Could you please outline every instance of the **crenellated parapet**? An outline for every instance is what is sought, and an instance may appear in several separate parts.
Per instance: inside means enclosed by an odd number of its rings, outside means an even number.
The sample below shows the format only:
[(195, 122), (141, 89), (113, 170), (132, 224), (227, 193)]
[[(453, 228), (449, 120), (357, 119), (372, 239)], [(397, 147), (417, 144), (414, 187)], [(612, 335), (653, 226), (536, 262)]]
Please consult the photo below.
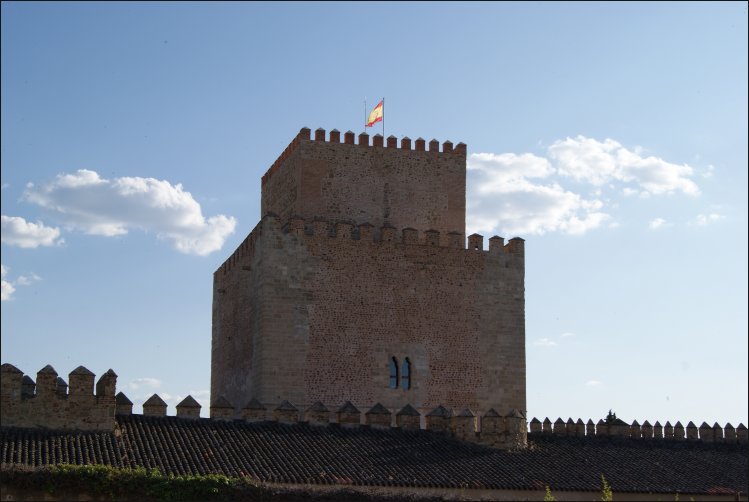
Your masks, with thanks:
[(307, 220), (298, 216), (293, 216), (286, 221), (281, 221), (274, 213), (267, 213), (254, 229), (216, 271), (215, 274), (225, 275), (239, 266), (244, 271), (250, 271), (249, 259), (254, 254), (257, 242), (265, 228), (279, 230), (285, 234), (293, 235), (301, 239), (308, 238), (320, 240), (334, 239), (364, 244), (395, 245), (458, 249), (483, 253), (487, 255), (524, 258), (524, 239), (517, 237), (512, 238), (505, 244), (503, 237), (496, 236), (490, 237), (488, 250), (484, 250), (483, 236), (476, 234), (469, 235), (467, 244), (463, 234), (459, 232), (450, 232), (444, 235), (436, 230), (428, 230), (421, 232), (413, 228), (397, 229), (387, 224), (377, 229), (367, 222), (356, 225), (349, 221), (333, 221), (317, 218)]
[(326, 139), (326, 130), (322, 128), (316, 129), (312, 139), (310, 128), (303, 127), (274, 162), (262, 177), (263, 186), (290, 156), (294, 154), (298, 147), (306, 141), (312, 141), (325, 143), (350, 145), (365, 148), (381, 148), (394, 149), (412, 152), (424, 152), (424, 154), (440, 154), (467, 157), (467, 147), (463, 142), (455, 145), (449, 140), (442, 143), (442, 148), (440, 152), (440, 143), (435, 139), (430, 140), (428, 144), (421, 137), (415, 140), (412, 147), (411, 139), (407, 137), (402, 138), (399, 146), (397, 137), (391, 135), (385, 140), (381, 134), (374, 135), (370, 145), (370, 136), (366, 133), (361, 133), (357, 136), (353, 131), (347, 131), (343, 136), (343, 141), (341, 141), (341, 133), (336, 129), (331, 130)]
[(262, 232), (262, 220), (256, 226), (244, 240), (216, 271), (213, 275), (225, 275), (234, 268), (238, 266), (244, 267), (245, 272), (250, 270), (247, 263), (254, 253), (257, 240)]
[[(302, 422), (318, 427), (325, 427), (331, 424), (346, 428), (369, 427), (384, 429), (389, 428), (398, 428), (406, 430), (425, 430), (502, 449), (513, 449), (525, 447), (527, 439), (525, 416), (518, 410), (514, 409), (502, 416), (493, 409), (481, 414), (467, 408), (459, 411), (440, 405), (430, 410), (418, 410), (409, 404), (399, 409), (390, 409), (377, 402), (363, 412), (348, 400), (341, 405), (326, 405), (319, 401), (310, 405), (298, 406), (284, 399), (281, 403), (262, 403), (254, 397), (238, 412), (233, 404), (222, 396), (217, 396), (210, 408), (210, 420), (239, 420), (248, 422), (271, 421), (288, 424)], [(176, 406), (177, 418), (199, 419), (201, 406), (190, 395)], [(155, 393), (143, 405), (143, 415), (166, 416), (167, 404)], [(132, 414), (132, 403), (121, 393), (117, 396), (118, 402), (126, 402), (131, 404), (122, 414)]]
[(0, 420), (3, 426), (77, 430), (113, 430), (115, 425), (115, 415), (118, 404), (115, 392), (117, 375), (111, 369), (104, 373), (95, 384), (95, 374), (83, 366), (78, 367), (69, 373), (67, 384), (50, 364), (46, 366), (36, 374), (36, 381), (11, 364), (2, 364), (2, 388)]
[[(288, 221), (281, 221), (274, 213), (267, 213), (261, 222), (268, 228), (278, 228), (282, 233), (293, 235), (301, 239), (352, 241), (363, 244), (395, 245), (458, 249), (466, 251), (479, 252), (489, 255), (497, 255), (524, 258), (524, 239), (517, 237), (512, 238), (505, 245), (503, 237), (494, 236), (489, 239), (489, 250), (484, 249), (483, 236), (476, 234), (469, 236), (467, 245), (462, 233), (452, 232), (443, 235), (440, 231), (430, 229), (422, 232), (410, 227), (398, 229), (386, 224), (378, 228), (367, 222), (355, 225), (350, 221), (334, 221), (317, 218), (306, 220), (299, 216), (292, 216)], [(237, 261), (231, 257), (222, 267), (229, 266)], [(251, 235), (261, 233), (259, 224)], [(239, 252), (242, 246), (234, 253)]]
[(707, 422), (703, 422), (698, 428), (691, 420), (685, 428), (679, 420), (673, 426), (668, 420), (663, 426), (658, 420), (652, 425), (647, 419), (641, 424), (636, 420), (629, 424), (619, 418), (608, 423), (600, 419), (596, 425), (590, 418), (585, 425), (580, 418), (575, 423), (570, 417), (566, 422), (560, 417), (552, 424), (548, 417), (542, 422), (534, 417), (530, 422), (530, 434), (551, 434), (559, 436), (584, 437), (610, 437), (627, 438), (637, 440), (698, 441), (710, 443), (735, 443), (744, 444), (748, 443), (746, 426), (742, 423), (735, 429), (729, 422), (722, 428), (717, 422), (710, 426)]

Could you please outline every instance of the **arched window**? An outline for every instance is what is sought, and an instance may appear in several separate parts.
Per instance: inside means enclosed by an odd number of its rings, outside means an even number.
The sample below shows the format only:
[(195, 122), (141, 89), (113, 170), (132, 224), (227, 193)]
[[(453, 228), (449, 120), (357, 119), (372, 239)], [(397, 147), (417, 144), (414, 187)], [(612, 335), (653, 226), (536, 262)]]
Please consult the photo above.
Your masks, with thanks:
[(390, 376), (389, 385), (390, 388), (394, 389), (398, 387), (398, 381), (399, 377), (398, 372), (398, 363), (396, 358), (392, 357), (389, 363)]
[(401, 387), (405, 390), (409, 390), (411, 387), (411, 364), (410, 360), (407, 356), (403, 362), (401, 374)]

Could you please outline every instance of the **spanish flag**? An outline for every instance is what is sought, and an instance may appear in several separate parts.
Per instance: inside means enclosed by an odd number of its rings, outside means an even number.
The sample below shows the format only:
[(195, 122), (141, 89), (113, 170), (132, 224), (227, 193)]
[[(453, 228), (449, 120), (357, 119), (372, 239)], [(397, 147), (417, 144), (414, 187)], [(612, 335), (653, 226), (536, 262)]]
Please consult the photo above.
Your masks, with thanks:
[(383, 115), (384, 99), (378, 103), (373, 110), (369, 114), (366, 126), (371, 127), (378, 122), (383, 121)]

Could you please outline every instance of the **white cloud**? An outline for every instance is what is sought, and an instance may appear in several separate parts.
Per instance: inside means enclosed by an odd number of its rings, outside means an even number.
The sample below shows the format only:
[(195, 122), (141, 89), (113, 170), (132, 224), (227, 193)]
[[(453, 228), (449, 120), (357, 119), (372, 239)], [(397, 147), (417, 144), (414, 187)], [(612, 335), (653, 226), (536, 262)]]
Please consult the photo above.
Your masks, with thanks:
[(666, 222), (667, 221), (662, 218), (657, 218), (649, 222), (649, 228), (653, 230), (659, 229), (660, 228), (664, 226)]
[(548, 149), (550, 158), (555, 161), (559, 174), (598, 186), (613, 181), (637, 184), (642, 191), (655, 195), (666, 194), (679, 191), (692, 196), (700, 195), (699, 187), (689, 178), (694, 174), (694, 169), (687, 164), (677, 165), (654, 156), (643, 157), (642, 149), (629, 150), (616, 141), (608, 138), (602, 142), (582, 136), (555, 141)]
[(219, 215), (206, 218), (202, 214), (200, 205), (193, 198), (190, 192), (184, 191), (181, 184), (172, 185), (168, 181), (151, 178), (123, 177), (110, 180), (102, 178), (94, 171), (82, 169), (72, 174), (60, 174), (51, 182), (39, 187), (29, 184), (24, 194), (25, 200), (59, 213), (68, 225), (92, 235), (114, 236), (127, 234), (130, 229), (137, 229), (155, 232), (159, 237), (170, 240), (178, 251), (189, 254), (206, 255), (218, 250), (222, 247), (226, 238), (235, 231), (236, 221), (233, 217)]
[(573, 337), (576, 335), (573, 333), (569, 332), (565, 332), (561, 334), (560, 337), (565, 338)]
[(9, 268), (6, 267), (0, 263), (0, 300), (3, 301), (13, 300), (13, 294), (16, 290), (16, 286), (28, 286), (41, 280), (39, 276), (32, 272), (29, 276), (20, 276), (14, 280), (5, 280), (8, 275)]
[(511, 234), (542, 234), (546, 232), (557, 231), (569, 234), (581, 234), (602, 224), (610, 216), (598, 210), (604, 205), (600, 200), (586, 200), (576, 193), (566, 190), (556, 183), (538, 184), (531, 182), (526, 178), (545, 178), (552, 175), (554, 171), (547, 160), (530, 154), (519, 155), (509, 154), (472, 154), (468, 160), (468, 210), (467, 233), (481, 232), (490, 233), (497, 230)]
[(11, 216), (1, 215), (1, 239), (3, 244), (25, 248), (35, 248), (39, 246), (49, 246), (58, 245), (64, 243), (63, 239), (59, 239), (60, 233), (60, 229), (45, 226), (41, 221), (37, 221), (37, 223), (27, 222), (24, 218)]
[(548, 338), (542, 338), (533, 342), (534, 346), (548, 347), (552, 347), (558, 345), (558, 343)]
[(28, 276), (23, 276), (25, 275), (20, 276), (16, 279), (15, 284), (19, 285), (26, 286), (30, 285), (41, 280), (41, 277), (34, 273), (32, 273)]
[[(679, 192), (694, 196), (699, 195), (699, 188), (691, 178), (695, 173), (691, 166), (674, 164), (654, 156), (648, 156), (642, 146), (629, 150), (613, 139), (600, 141), (582, 136), (556, 141), (547, 148), (546, 155), (506, 153), (475, 153), (468, 158), (467, 233), (473, 233), (511, 235), (543, 234), (549, 232), (579, 235), (597, 228), (614, 228), (618, 226), (609, 213), (618, 207), (617, 201), (606, 199), (604, 190), (612, 190), (628, 197), (635, 196), (642, 198)], [(590, 185), (585, 192), (578, 193), (566, 185), (571, 180)], [(586, 198), (581, 193), (589, 193)]]
[(603, 383), (597, 380), (590, 380), (585, 383), (586, 386), (593, 387), (601, 386), (602, 384)]
[(15, 292), (15, 288), (12, 283), (6, 280), (8, 269), (4, 265), (0, 265), (0, 297), (1, 301), (6, 301), (12, 299), (12, 294)]
[(162, 383), (159, 379), (150, 377), (143, 377), (141, 378), (137, 378), (133, 380), (128, 383), (128, 388), (135, 390), (139, 389), (144, 388), (156, 389), (160, 387)]
[(714, 175), (715, 167), (712, 165), (708, 165), (706, 170), (705, 170), (701, 172), (701, 176), (706, 179), (710, 178)]
[(3, 190), (7, 189), (10, 185), (7, 183), (3, 183), (0, 185), (0, 189)]
[(708, 225), (708, 224), (716, 222), (721, 219), (725, 218), (725, 216), (720, 214), (714, 213), (708, 214), (700, 214), (696, 217), (695, 222), (697, 225), (704, 226)]

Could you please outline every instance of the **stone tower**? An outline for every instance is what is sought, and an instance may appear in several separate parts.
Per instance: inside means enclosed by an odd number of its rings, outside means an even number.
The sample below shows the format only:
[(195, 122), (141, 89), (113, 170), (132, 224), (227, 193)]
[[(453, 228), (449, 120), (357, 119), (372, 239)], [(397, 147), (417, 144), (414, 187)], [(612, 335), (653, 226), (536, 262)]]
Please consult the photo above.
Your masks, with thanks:
[(492, 237), (485, 252), (482, 235), (465, 236), (466, 145), (435, 141), (384, 138), (348, 133), (314, 131), (303, 128), (262, 178), (262, 220), (214, 275), (211, 399), (223, 398), (234, 405), (236, 415), (252, 398), (269, 407), (286, 399), (301, 409), (318, 401), (334, 406), (347, 401), (364, 410), (379, 402), (393, 411), (409, 404), (422, 411), (441, 405), (451, 409), (497, 410), (503, 415), (515, 409), (525, 414), (524, 240), (515, 237), (505, 244), (503, 237)]

